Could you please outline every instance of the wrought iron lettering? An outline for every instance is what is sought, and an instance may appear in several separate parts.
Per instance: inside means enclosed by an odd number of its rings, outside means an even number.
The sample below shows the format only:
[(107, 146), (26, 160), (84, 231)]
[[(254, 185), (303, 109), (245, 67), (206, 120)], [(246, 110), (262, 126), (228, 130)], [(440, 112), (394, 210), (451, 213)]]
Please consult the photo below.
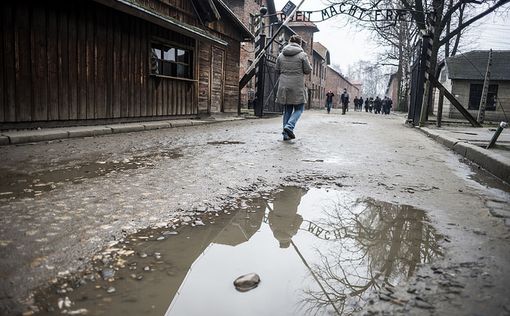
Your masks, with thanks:
[[(293, 19), (296, 22), (321, 22), (340, 14), (345, 14), (362, 21), (373, 22), (387, 22), (394, 23), (398, 21), (404, 21), (412, 19), (408, 10), (400, 9), (383, 9), (363, 8), (354, 4), (350, 5), (345, 3), (337, 3), (323, 9), (314, 11), (298, 11)], [(280, 13), (280, 19), (281, 21), (285, 20), (286, 16), (284, 13)]]

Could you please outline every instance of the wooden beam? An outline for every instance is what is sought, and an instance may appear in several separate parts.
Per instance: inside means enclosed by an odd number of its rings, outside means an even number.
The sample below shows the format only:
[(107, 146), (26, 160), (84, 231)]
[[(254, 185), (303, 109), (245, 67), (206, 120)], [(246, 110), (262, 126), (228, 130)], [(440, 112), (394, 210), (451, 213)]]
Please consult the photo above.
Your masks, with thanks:
[(429, 79), (432, 84), (437, 88), (438, 88), (443, 95), (450, 101), (452, 105), (454, 105), (457, 110), (469, 121), (473, 127), (483, 127), (477, 121), (460, 103), (443, 85), (439, 82), (435, 76), (429, 73)]

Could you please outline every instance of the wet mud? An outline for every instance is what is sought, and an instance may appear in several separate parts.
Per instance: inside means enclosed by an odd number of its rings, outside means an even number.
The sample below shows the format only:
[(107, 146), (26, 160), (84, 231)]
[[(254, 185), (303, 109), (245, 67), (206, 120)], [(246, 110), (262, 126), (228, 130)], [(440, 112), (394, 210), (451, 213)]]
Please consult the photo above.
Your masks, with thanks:
[(62, 167), (53, 167), (49, 166), (43, 171), (39, 171), (28, 173), (24, 173), (0, 168), (0, 175), (3, 179), (0, 183), (0, 200), (10, 200), (22, 198), (32, 198), (40, 195), (44, 192), (50, 191), (69, 183), (73, 183), (77, 184), (82, 182), (86, 179), (101, 177), (114, 173), (134, 169), (152, 167), (158, 160), (165, 159), (177, 159), (183, 156), (178, 151), (172, 152), (162, 151), (145, 155), (136, 155), (131, 158), (125, 158), (122, 160), (98, 160), (94, 162), (90, 162), (77, 164), (72, 164)]
[[(412, 276), (422, 264), (432, 262), (442, 256), (441, 237), (431, 226), (425, 213), (410, 206), (389, 203), (355, 196), (350, 192), (321, 188), (283, 187), (273, 193), (261, 193), (259, 198), (239, 200), (235, 207), (218, 209), (214, 212), (195, 213), (172, 222), (161, 228), (141, 231), (109, 246), (94, 256), (91, 266), (79, 275), (65, 276), (54, 280), (51, 286), (40, 289), (35, 295), (35, 305), (39, 315), (68, 314), (115, 315), (210, 315), (212, 310), (217, 315), (296, 315), (325, 314), (347, 315), (363, 309), (374, 291), (391, 287)], [(257, 273), (260, 277), (260, 284), (249, 292), (243, 293), (236, 290), (232, 283), (236, 278), (247, 273)]]

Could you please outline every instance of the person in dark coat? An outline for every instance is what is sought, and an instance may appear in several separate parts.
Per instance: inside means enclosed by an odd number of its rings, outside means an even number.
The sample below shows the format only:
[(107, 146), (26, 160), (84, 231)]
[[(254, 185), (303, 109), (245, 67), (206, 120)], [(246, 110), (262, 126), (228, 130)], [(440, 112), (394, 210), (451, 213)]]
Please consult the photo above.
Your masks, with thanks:
[(386, 110), (388, 105), (388, 101), (386, 95), (382, 100), (381, 102), (382, 106), (382, 111), (381, 115), (382, 114), (386, 115)]
[(283, 48), (282, 53), (278, 56), (276, 64), (276, 70), (279, 75), (279, 83), (276, 95), (276, 102), (284, 106), (283, 117), (283, 139), (286, 141), (295, 138), (294, 129), (296, 124), (304, 110), (304, 105), (307, 101), (307, 91), (304, 79), (305, 75), (310, 74), (312, 69), (307, 55), (301, 47), (302, 38), (297, 35), (292, 35), (289, 40), (289, 44)]
[(344, 88), (344, 92), (342, 94), (340, 100), (341, 98), (342, 110), (342, 115), (344, 115), (348, 107), (349, 101), (349, 95), (346, 88)]
[(334, 94), (330, 89), (326, 95), (326, 105), (327, 113), (329, 114), (331, 110), (331, 108), (333, 104), (333, 98), (335, 94)]
[(386, 101), (384, 106), (383, 109), (384, 114), (386, 115), (390, 114), (390, 111), (392, 107), (392, 103), (393, 103), (391, 99), (390, 98), (386, 96), (385, 99)]
[(269, 225), (275, 238), (279, 242), (280, 248), (288, 248), (291, 244), (292, 237), (297, 234), (302, 223), (303, 219), (301, 215), (297, 213), (301, 198), (307, 193), (304, 189), (297, 187), (288, 187), (283, 191), (276, 193), (273, 202), (273, 206), (268, 215)]
[(379, 97), (378, 95), (374, 101), (374, 113), (377, 114), (381, 114), (382, 105), (382, 101)]
[(358, 108), (361, 113), (363, 109), (363, 107), (364, 101), (362, 96), (361, 98), (360, 96), (359, 100), (359, 104)]
[(367, 97), (366, 101), (365, 99), (365, 111), (368, 112), (369, 112), (370, 98)]
[(359, 104), (359, 100), (357, 96), (355, 96), (355, 98), (353, 100), (354, 106), (354, 110), (357, 111), (358, 109)]

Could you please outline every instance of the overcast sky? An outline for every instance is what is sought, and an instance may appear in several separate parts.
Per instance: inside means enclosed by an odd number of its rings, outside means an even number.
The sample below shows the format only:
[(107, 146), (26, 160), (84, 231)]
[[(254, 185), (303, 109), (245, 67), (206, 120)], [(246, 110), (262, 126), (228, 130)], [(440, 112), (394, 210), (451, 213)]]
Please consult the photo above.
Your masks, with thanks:
[[(320, 42), (329, 49), (331, 58), (331, 63), (340, 65), (342, 72), (347, 73), (348, 65), (360, 60), (376, 60), (379, 49), (371, 43), (370, 34), (353, 26), (346, 15), (338, 15), (324, 22), (316, 23), (321, 32), (315, 33), (314, 40)], [(468, 35), (472, 40), (469, 46), (469, 50), (474, 49), (510, 50), (510, 16), (504, 18), (490, 13), (490, 15), (476, 24)], [(316, 10), (324, 8), (328, 6), (325, 2), (318, 0), (306, 0), (300, 9), (305, 10)], [(279, 11), (285, 4), (289, 0), (275, 0), (276, 10)], [(297, 5), (300, 1), (298, 0), (292, 0)]]

